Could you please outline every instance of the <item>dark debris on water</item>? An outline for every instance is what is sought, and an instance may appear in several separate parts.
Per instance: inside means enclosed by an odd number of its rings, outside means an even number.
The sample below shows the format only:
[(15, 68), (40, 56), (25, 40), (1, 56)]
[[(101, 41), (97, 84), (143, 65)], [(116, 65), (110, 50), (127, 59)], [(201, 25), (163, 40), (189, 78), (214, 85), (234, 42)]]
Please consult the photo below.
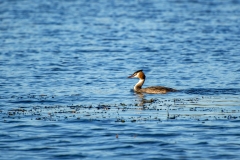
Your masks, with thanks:
[[(209, 97), (198, 97), (196, 98), (182, 99), (178, 98), (170, 99), (141, 99), (138, 103), (130, 104), (121, 103), (112, 105), (112, 104), (86, 105), (80, 105), (82, 104), (74, 105), (44, 105), (40, 104), (34, 105), (33, 103), (31, 107), (23, 107), (7, 109), (0, 109), (0, 115), (3, 120), (29, 118), (32, 120), (56, 121), (63, 120), (107, 120), (123, 123), (130, 122), (134, 123), (144, 121), (156, 121), (158, 122), (164, 120), (182, 120), (180, 119), (188, 120), (204, 120), (208, 119), (214, 120), (221, 119), (225, 119), (229, 120), (234, 119), (240, 119), (240, 110), (237, 105), (237, 107), (224, 107), (213, 101), (216, 99)], [(39, 100), (45, 99), (54, 98), (54, 96), (50, 96), (42, 95), (38, 96), (34, 95), (30, 95), (26, 98), (41, 99)], [(25, 100), (23, 96), (19, 97), (12, 97), (14, 98), (21, 99)]]

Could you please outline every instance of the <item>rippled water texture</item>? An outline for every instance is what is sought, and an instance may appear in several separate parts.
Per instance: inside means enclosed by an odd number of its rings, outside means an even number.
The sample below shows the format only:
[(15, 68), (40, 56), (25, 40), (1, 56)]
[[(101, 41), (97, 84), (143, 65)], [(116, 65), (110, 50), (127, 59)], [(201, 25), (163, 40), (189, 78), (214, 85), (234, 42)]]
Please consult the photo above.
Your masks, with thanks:
[[(111, 1), (104, 0), (94, 1), (74, 0), (68, 1), (26, 0), (19, 1), (11, 0), (2, 0), (0, 4), (0, 132), (0, 159), (155, 159), (239, 159), (240, 137), (239, 131), (240, 113), (240, 44), (240, 1), (234, 0), (230, 1), (211, 0), (213, 1), (183, 0), (153, 1), (155, 0)], [(132, 89), (137, 80), (126, 78), (138, 69), (143, 69), (147, 77), (144, 86), (161, 85), (174, 88), (179, 92), (156, 95), (147, 94), (141, 95), (134, 93)]]

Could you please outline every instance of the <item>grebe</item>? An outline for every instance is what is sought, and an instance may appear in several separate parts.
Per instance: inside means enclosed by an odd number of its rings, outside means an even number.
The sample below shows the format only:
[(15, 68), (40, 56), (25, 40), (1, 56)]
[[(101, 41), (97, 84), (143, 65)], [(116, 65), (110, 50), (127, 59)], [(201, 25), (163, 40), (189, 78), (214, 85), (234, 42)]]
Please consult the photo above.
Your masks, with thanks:
[(143, 93), (160, 94), (164, 94), (168, 92), (173, 92), (177, 90), (174, 89), (161, 86), (155, 86), (144, 88), (142, 88), (142, 86), (144, 83), (146, 77), (142, 70), (139, 70), (135, 72), (130, 76), (127, 78), (139, 78), (139, 79), (138, 83), (134, 86), (134, 91), (138, 93)]

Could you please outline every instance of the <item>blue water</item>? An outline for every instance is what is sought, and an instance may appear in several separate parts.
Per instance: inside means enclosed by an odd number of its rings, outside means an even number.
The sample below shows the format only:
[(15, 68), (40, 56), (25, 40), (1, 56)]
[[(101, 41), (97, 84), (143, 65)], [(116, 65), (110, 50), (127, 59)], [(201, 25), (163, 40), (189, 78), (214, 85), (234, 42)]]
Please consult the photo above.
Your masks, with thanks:
[[(201, 1), (181, 0), (157, 1), (152, 0), (146, 1), (139, 0), (131, 1), (86, 1), (82, 0), (62, 1), (33, 0), (17, 1), (4, 0), (0, 2), (0, 149), (0, 159), (155, 159), (239, 159), (240, 137), (239, 131), (240, 113), (240, 24), (240, 1)], [(133, 87), (138, 80), (126, 78), (138, 69), (143, 69), (147, 78), (144, 86), (160, 85), (175, 88), (178, 92), (156, 95), (147, 94), (139, 95), (133, 92)]]

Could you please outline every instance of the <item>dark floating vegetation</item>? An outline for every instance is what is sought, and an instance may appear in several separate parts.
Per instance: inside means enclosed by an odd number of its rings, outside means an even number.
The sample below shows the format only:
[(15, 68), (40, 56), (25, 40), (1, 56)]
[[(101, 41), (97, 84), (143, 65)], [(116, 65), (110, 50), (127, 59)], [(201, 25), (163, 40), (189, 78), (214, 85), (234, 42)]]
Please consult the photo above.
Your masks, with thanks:
[[(124, 123), (129, 122), (135, 123), (138, 122), (153, 121), (159, 122), (167, 120), (198, 120), (203, 121), (224, 119), (231, 120), (240, 119), (239, 99), (227, 99), (208, 96), (204, 96), (186, 99), (177, 98), (169, 99), (160, 98), (154, 99), (141, 99), (135, 103), (131, 104), (120, 103), (118, 104), (109, 104), (87, 105), (82, 104), (70, 105), (55, 105), (59, 101), (55, 100), (57, 96), (38, 95), (29, 95), (20, 97), (14, 96), (7, 100), (11, 103), (19, 103), (19, 107), (5, 108), (0, 110), (0, 116), (2, 120), (6, 122), (12, 119), (28, 119), (32, 120), (55, 121), (69, 120), (84, 121), (108, 121)], [(0, 99), (6, 99), (6, 97), (0, 97)], [(45, 102), (51, 105), (44, 105)], [(54, 102), (54, 105), (50, 104)], [(21, 105), (24, 104), (24, 107)]]
[(190, 88), (192, 89), (182, 90), (180, 91), (188, 94), (195, 94), (206, 95), (204, 96), (209, 95), (239, 95), (240, 93), (240, 88), (229, 88), (227, 89), (223, 88), (225, 89), (217, 88), (219, 89), (213, 88)]

